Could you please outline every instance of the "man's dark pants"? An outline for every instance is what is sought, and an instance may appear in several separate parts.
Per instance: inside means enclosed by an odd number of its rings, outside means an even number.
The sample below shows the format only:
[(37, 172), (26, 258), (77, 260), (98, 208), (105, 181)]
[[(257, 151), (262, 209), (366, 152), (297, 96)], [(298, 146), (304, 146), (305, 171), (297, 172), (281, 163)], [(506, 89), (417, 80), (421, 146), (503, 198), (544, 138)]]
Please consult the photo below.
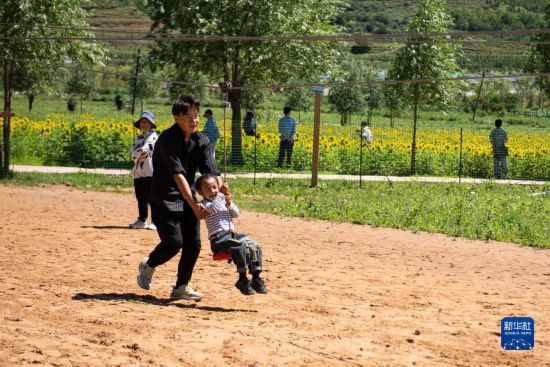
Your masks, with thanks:
[(291, 165), (291, 160), (293, 148), (293, 144), (294, 144), (293, 140), (283, 140), (285, 141), (280, 141), (280, 145), (279, 152), (278, 163), (277, 165), (279, 168), (283, 166), (282, 165), (285, 153), (286, 153), (286, 166), (290, 167)]
[(176, 287), (186, 284), (190, 281), (194, 267), (198, 258), (201, 249), (200, 232), (200, 224), (191, 208), (186, 203), (184, 207), (184, 212), (171, 212), (153, 205), (151, 207), (153, 222), (157, 228), (158, 233), (161, 241), (149, 255), (148, 265), (152, 267), (156, 267), (165, 263), (172, 259), (181, 249), (182, 252), (179, 263)]

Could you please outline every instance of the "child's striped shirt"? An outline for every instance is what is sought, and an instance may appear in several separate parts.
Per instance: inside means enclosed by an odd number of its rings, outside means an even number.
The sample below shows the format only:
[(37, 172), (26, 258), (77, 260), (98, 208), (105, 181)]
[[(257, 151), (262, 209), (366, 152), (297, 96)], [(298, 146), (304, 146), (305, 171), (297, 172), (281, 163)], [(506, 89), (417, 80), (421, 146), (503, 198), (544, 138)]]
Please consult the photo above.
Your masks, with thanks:
[(222, 231), (234, 230), (235, 229), (232, 218), (237, 218), (240, 214), (239, 210), (235, 203), (232, 202), (229, 211), (226, 205), (225, 196), (219, 192), (212, 202), (205, 199), (201, 202), (206, 208), (208, 213), (205, 218), (209, 238)]

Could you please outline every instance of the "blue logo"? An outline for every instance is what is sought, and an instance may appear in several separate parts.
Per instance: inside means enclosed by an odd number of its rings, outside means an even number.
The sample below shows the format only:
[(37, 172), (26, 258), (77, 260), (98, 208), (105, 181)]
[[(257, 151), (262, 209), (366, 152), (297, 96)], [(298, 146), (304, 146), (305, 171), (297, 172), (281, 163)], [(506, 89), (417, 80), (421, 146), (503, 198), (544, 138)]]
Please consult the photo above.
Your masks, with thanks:
[(532, 350), (534, 347), (534, 320), (529, 317), (507, 317), (501, 320), (501, 347), (505, 350)]

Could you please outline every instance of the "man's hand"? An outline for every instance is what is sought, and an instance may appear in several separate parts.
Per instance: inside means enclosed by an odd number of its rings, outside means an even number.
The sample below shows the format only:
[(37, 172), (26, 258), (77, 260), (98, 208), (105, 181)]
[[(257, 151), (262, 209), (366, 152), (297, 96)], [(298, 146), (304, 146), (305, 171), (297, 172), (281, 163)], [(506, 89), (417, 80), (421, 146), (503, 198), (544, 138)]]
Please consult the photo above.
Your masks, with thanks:
[(193, 205), (191, 205), (191, 207), (194, 213), (198, 220), (204, 219), (206, 213), (206, 209), (203, 204), (196, 203)]

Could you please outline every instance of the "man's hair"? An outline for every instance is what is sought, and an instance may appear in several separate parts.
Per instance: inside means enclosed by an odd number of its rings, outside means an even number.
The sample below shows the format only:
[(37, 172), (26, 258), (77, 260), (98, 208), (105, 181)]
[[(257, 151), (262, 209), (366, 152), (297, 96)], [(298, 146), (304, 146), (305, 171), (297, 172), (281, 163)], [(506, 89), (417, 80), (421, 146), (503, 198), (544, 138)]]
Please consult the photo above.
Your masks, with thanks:
[(209, 115), (211, 116), (213, 115), (213, 111), (211, 109), (207, 109), (206, 111), (205, 109), (205, 115)]
[(495, 126), (497, 127), (501, 127), (502, 125), (502, 120), (500, 119), (496, 119), (495, 122)]
[(285, 115), (290, 113), (291, 111), (291, 107), (286, 106), (285, 108), (284, 106), (284, 113)]
[(181, 94), (178, 98), (174, 103), (172, 107), (172, 114), (175, 116), (188, 114), (187, 113), (189, 109), (194, 107), (199, 108), (200, 106), (200, 102), (194, 95), (190, 94)]
[(206, 174), (199, 176), (195, 182), (195, 189), (199, 192), (202, 188), (203, 183), (207, 180), (213, 178), (217, 180), (217, 176), (211, 173), (207, 173), (209, 174)]

